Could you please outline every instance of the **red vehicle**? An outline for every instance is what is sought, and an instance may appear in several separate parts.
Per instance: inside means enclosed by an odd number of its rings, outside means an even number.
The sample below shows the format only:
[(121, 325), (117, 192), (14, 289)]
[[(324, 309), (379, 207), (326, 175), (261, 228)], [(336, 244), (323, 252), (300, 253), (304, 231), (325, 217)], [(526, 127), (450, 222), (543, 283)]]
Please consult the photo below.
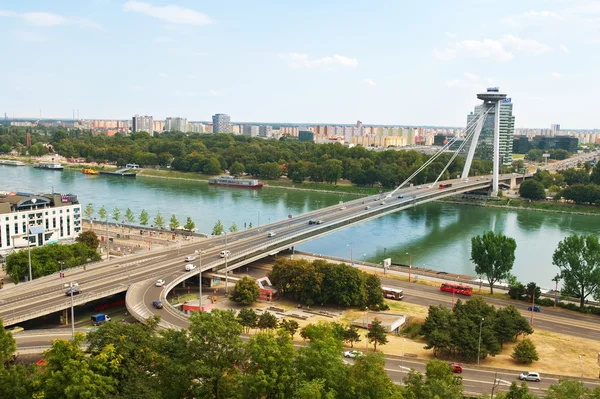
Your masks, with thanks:
[(463, 369), (461, 365), (462, 364), (454, 363), (450, 363), (449, 365), (453, 373), (462, 373)]
[(446, 184), (441, 184), (439, 185), (439, 189), (442, 189), (452, 187), (452, 183), (444, 183)]
[(472, 294), (472, 287), (454, 283), (441, 283), (443, 284), (439, 287), (441, 291), (452, 292), (456, 294), (464, 295), (467, 296), (471, 296)]

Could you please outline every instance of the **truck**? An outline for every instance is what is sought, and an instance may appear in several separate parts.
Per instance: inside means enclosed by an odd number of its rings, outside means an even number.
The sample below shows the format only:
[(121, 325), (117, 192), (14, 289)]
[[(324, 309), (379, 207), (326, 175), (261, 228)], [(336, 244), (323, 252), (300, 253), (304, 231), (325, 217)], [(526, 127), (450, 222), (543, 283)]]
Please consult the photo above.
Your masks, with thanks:
[(98, 314), (91, 316), (91, 320), (94, 324), (95, 325), (99, 325), (103, 323), (104, 322), (111, 321), (111, 319), (108, 315), (104, 314)]

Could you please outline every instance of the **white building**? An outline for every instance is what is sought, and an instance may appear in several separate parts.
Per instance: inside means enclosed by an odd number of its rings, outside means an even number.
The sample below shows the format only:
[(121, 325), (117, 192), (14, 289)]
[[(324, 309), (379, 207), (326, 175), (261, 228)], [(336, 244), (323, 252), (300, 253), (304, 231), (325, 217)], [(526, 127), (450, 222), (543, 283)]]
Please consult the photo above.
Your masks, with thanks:
[(188, 132), (188, 123), (187, 118), (175, 117), (167, 117), (165, 121), (164, 131), (177, 131), (184, 132), (184, 133)]
[(213, 130), (212, 128), (213, 133), (230, 133), (232, 132), (230, 116), (225, 114), (216, 114), (212, 116), (213, 124)]
[(154, 132), (154, 124), (152, 116), (141, 116), (136, 114), (132, 119), (132, 132), (139, 132), (143, 131), (147, 132), (152, 136)]
[(39, 246), (64, 240), (74, 240), (82, 230), (82, 210), (76, 195), (69, 194), (65, 195), (56, 193), (39, 195), (12, 192), (10, 193), (0, 193), (0, 255), (4, 256), (16, 250), (27, 248), (28, 236), (31, 246)]
[(259, 126), (253, 125), (243, 125), (243, 134), (247, 136), (256, 137), (259, 135)]
[(271, 138), (273, 134), (273, 131), (272, 126), (268, 125), (263, 125), (259, 126), (259, 136), (262, 137), (267, 138)]
[(191, 133), (204, 133), (206, 132), (205, 127), (205, 125), (199, 122), (189, 122), (188, 125), (188, 129), (187, 131)]

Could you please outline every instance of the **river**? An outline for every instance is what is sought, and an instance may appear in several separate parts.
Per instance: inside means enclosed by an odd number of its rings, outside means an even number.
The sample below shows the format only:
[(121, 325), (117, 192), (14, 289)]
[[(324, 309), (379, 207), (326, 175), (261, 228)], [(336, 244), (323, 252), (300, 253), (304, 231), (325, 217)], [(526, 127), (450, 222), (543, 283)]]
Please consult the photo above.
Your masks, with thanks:
[[(378, 262), (390, 257), (394, 263), (408, 264), (410, 252), (414, 267), (424, 267), (443, 271), (474, 275), (474, 265), (470, 260), (470, 239), (489, 230), (500, 231), (517, 241), (516, 259), (512, 272), (524, 283), (535, 281), (543, 287), (554, 288), (551, 280), (559, 270), (552, 263), (552, 254), (560, 240), (571, 234), (597, 234), (600, 218), (588, 216), (480, 207), (454, 204), (430, 203), (363, 223), (298, 246), (298, 250), (333, 256)], [(240, 230), (251, 223), (255, 227), (320, 208), (356, 198), (348, 195), (273, 188), (251, 190), (210, 186), (204, 182), (139, 177), (135, 179), (107, 176), (92, 176), (69, 170), (61, 172), (0, 165), (0, 191), (19, 191), (36, 193), (55, 192), (76, 194), (84, 207), (91, 202), (97, 211), (103, 204), (110, 214), (116, 206), (123, 216), (128, 206), (138, 217), (142, 208), (149, 212), (151, 221), (159, 211), (167, 224), (173, 213), (183, 225), (188, 216), (195, 220), (197, 231), (208, 233), (219, 219), (227, 228), (235, 222)]]

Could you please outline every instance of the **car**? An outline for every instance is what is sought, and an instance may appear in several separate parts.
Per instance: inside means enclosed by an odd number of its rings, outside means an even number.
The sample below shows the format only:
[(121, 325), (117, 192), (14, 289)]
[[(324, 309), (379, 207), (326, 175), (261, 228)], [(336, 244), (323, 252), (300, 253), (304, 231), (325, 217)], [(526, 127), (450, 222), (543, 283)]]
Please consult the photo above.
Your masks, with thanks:
[(519, 380), (531, 381), (540, 382), (541, 380), (540, 374), (537, 372), (524, 372), (519, 375)]
[(165, 280), (161, 279), (160, 279), (155, 282), (155, 286), (160, 287), (161, 287), (165, 284)]
[(77, 282), (74, 282), (70, 283), (66, 283), (62, 286), (65, 288), (75, 287), (79, 286), (79, 283)]
[(319, 225), (324, 223), (324, 221), (322, 220), (317, 220), (316, 223), (317, 224)]
[(539, 312), (541, 311), (540, 307), (536, 305), (537, 306), (530, 306), (528, 307), (528, 311), (532, 311), (532, 307), (534, 312)]
[(380, 201), (382, 202), (379, 204), (384, 205), (386, 204), (385, 201)]
[(277, 234), (273, 231), (269, 231), (268, 233), (268, 237), (273, 237)]
[(463, 369), (461, 364), (455, 363), (450, 363), (449, 365), (452, 372), (455, 373), (462, 373)]
[(370, 206), (367, 206), (363, 209), (368, 210), (370, 209)]
[(195, 260), (196, 258), (197, 257), (193, 255), (189, 255), (185, 257), (184, 261), (186, 262), (190, 262)]
[(220, 257), (222, 258), (229, 257), (231, 254), (231, 252), (227, 250), (225, 250), (220, 252)]
[(195, 270), (197, 266), (193, 264), (190, 263), (185, 266), (185, 271), (190, 271)]
[(65, 292), (66, 297), (67, 296), (71, 296), (71, 292), (72, 294), (73, 295), (77, 295), (81, 293), (81, 291), (79, 289), (75, 288), (71, 288)]
[(152, 306), (157, 309), (162, 309), (163, 307), (163, 305), (162, 301), (158, 300), (156, 300), (152, 302)]
[(346, 206), (342, 206), (341, 208), (340, 206), (340, 210), (345, 210), (346, 208)]
[(402, 199), (405, 197), (402, 195), (400, 195), (396, 198)]
[(12, 326), (14, 327), (7, 328), (6, 331), (8, 331), (12, 333), (17, 333), (25, 330), (23, 329), (25, 328), (18, 326)]
[(308, 224), (311, 225), (317, 224), (316, 223), (316, 221), (314, 220), (309, 220)]
[(348, 351), (344, 352), (344, 357), (347, 358), (354, 358), (358, 357), (363, 356), (363, 352), (359, 350), (351, 350), (353, 351)]
[(374, 202), (376, 202), (380, 200), (380, 197), (376, 197), (374, 200)]
[(417, 186), (414, 188), (418, 189), (421, 189), (421, 186)]

